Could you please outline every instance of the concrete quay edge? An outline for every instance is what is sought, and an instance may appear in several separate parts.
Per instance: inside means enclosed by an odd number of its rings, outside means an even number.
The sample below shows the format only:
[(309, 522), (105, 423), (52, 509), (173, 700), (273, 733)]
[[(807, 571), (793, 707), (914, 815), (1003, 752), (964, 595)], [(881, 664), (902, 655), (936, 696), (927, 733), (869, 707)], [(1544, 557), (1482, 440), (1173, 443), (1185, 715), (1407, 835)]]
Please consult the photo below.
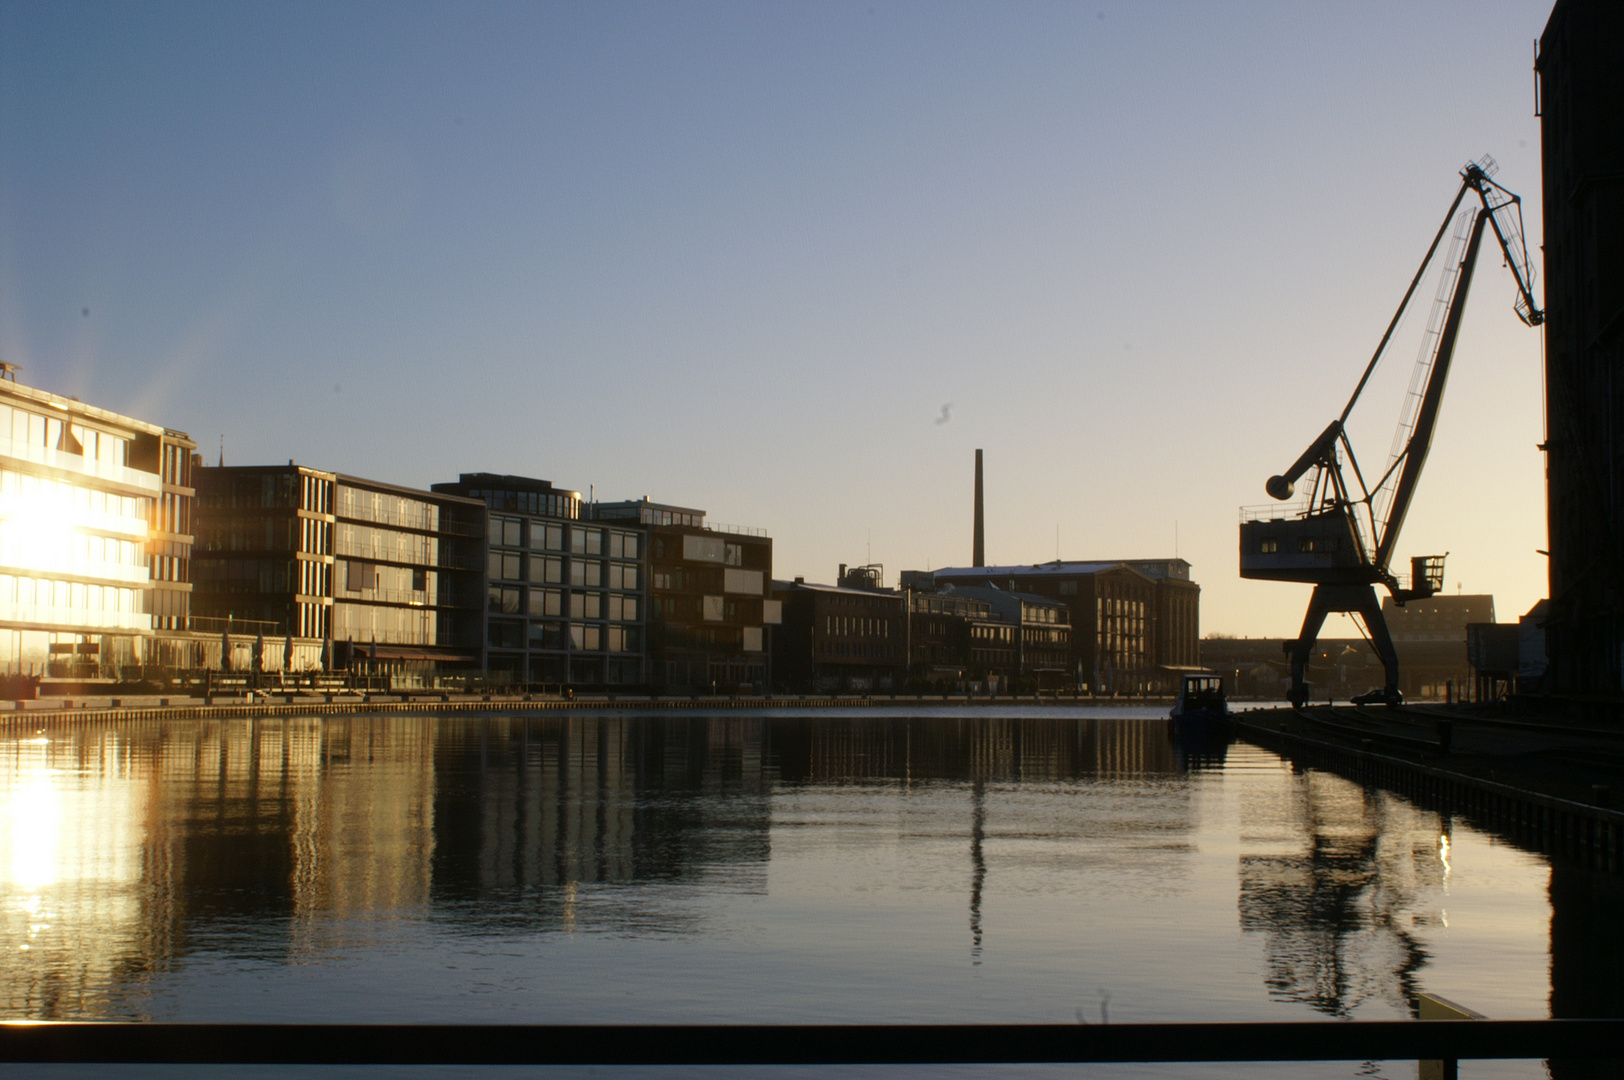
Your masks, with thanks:
[[(1279, 722), (1287, 716), (1301, 718), (1299, 711), (1287, 708), (1243, 712), (1234, 716), (1237, 733), (1254, 744), (1361, 783), (1377, 785), (1434, 808), (1460, 814), (1539, 850), (1575, 858), (1594, 868), (1614, 873), (1624, 872), (1624, 811), (1555, 793), (1558, 786), (1534, 769), (1518, 771), (1513, 765), (1511, 777), (1486, 776), (1442, 763), (1451, 759), (1441, 754), (1424, 761), (1375, 748), (1380, 739), (1365, 740), (1359, 745), (1350, 745), (1344, 733), (1321, 736), (1284, 729)], [(1624, 776), (1619, 776), (1620, 788), (1624, 795)]]
[(51, 699), (0, 703), (0, 729), (51, 723), (96, 721), (273, 718), (307, 715), (349, 715), (365, 713), (547, 713), (551, 712), (709, 710), (963, 706), (1162, 706), (1172, 699), (1153, 696), (1121, 698), (1074, 695), (1002, 695), (994, 697), (963, 695), (806, 695), (716, 696), (581, 695), (571, 699), (549, 695), (443, 695), (437, 692), (410, 693), (282, 694), (257, 695), (261, 700), (248, 701), (243, 694), (215, 695), (213, 699), (183, 698), (80, 698), (58, 703)]

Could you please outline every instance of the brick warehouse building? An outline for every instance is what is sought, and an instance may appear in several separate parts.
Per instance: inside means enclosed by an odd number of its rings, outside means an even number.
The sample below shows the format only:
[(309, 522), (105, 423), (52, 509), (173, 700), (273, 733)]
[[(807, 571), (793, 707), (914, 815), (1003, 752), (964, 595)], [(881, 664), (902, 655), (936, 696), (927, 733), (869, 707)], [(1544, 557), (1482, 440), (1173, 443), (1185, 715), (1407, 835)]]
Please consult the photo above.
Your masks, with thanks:
[(937, 584), (991, 586), (1010, 591), (1021, 591), (1058, 600), (1070, 608), (1072, 662), (1078, 687), (1100, 693), (1132, 693), (1174, 689), (1180, 673), (1200, 667), (1199, 586), (1190, 579), (1190, 563), (1175, 559), (1028, 564), (990, 567), (946, 568), (933, 573)]

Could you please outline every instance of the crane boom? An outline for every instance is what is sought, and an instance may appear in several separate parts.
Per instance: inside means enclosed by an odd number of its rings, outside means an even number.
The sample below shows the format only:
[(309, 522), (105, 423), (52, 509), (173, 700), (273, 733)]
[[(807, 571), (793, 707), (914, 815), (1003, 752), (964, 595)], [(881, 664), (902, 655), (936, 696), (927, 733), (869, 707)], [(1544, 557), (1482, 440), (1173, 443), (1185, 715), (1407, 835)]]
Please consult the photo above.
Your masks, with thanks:
[(1410, 438), (1402, 453), (1403, 468), (1377, 542), (1375, 560), (1378, 566), (1388, 566), (1429, 450), (1455, 346), (1487, 215), (1479, 214), (1474, 221), (1438, 342)]

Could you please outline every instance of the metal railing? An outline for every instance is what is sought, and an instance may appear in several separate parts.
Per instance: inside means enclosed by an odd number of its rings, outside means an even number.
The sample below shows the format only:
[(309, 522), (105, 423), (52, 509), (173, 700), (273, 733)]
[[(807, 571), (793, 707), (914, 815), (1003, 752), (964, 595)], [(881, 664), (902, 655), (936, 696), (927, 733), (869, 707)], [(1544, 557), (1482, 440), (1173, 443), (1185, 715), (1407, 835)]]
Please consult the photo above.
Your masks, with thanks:
[(765, 528), (734, 525), (712, 522), (706, 522), (703, 527), (709, 531), (750, 536), (765, 537), (769, 534)]
[(1624, 1019), (1564, 1019), (1556, 1020), (1439, 1020), (1109, 1024), (709, 1025), (258, 1024), (12, 1022), (0, 1026), (0, 1062), (514, 1065), (778, 1065), (1451, 1060), (1466, 1059), (1605, 1059), (1624, 1054)]

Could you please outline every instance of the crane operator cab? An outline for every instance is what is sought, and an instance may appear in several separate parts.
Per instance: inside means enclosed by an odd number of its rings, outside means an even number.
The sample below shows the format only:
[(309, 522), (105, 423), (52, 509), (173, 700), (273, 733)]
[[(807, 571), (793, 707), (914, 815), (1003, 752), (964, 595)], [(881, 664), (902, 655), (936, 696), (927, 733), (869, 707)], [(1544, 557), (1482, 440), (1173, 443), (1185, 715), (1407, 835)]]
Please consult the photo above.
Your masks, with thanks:
[[(1514, 309), (1525, 324), (1536, 327), (1545, 318), (1531, 294), (1533, 278), (1522, 234), (1520, 199), (1490, 179), (1498, 167), (1487, 157), (1462, 168), (1460, 189), (1345, 408), (1284, 473), (1271, 477), (1264, 488), (1277, 505), (1293, 498), (1304, 480), (1304, 500), (1293, 505), (1243, 509), (1240, 526), (1240, 574), (1243, 578), (1308, 583), (1314, 588), (1298, 639), (1285, 642), (1292, 669), (1291, 702), (1300, 707), (1308, 700), (1306, 665), (1326, 615), (1336, 612), (1358, 615), (1385, 669), (1385, 686), (1353, 700), (1358, 703), (1400, 704), (1398, 660), (1374, 587), (1383, 585), (1398, 604), (1435, 595), (1442, 588), (1444, 556), (1413, 556), (1408, 583), (1390, 572), (1394, 549), (1429, 450), (1477, 258), (1486, 231), (1492, 231), (1518, 286)], [(1439, 285), (1389, 459), (1382, 472), (1362, 470), (1344, 427), (1430, 266), (1437, 268)], [(1452, 221), (1457, 223), (1451, 247), (1438, 263), (1434, 260)]]

